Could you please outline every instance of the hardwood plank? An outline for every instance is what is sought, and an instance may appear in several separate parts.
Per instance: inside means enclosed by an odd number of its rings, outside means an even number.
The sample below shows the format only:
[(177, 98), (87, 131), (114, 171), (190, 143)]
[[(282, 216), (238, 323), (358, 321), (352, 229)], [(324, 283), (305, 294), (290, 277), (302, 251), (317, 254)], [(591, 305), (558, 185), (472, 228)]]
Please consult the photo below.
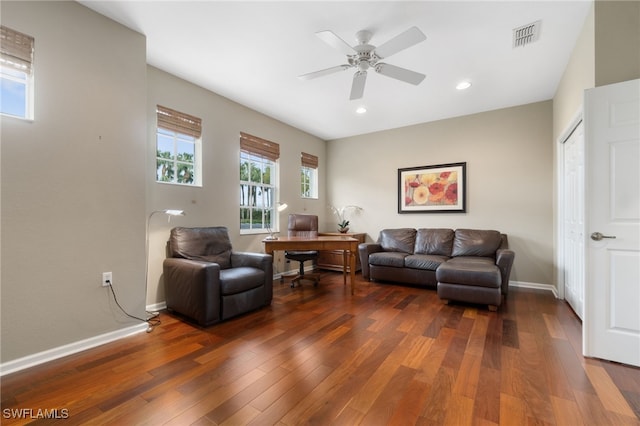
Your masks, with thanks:
[(625, 416), (634, 417), (634, 413), (619, 390), (615, 385), (604, 368), (587, 364), (585, 366), (585, 370), (591, 382), (594, 386), (597, 394), (605, 409), (611, 411), (621, 414)]
[(445, 425), (456, 426), (473, 425), (473, 413), (474, 399), (457, 394), (452, 394), (449, 403), (447, 407), (446, 414), (443, 424)]
[(475, 398), (474, 411), (474, 418), (481, 419), (498, 424), (500, 422), (501, 400), (501, 371), (489, 368), (483, 368), (481, 365), (480, 376), (478, 382), (478, 387)]
[(476, 395), (478, 387), (481, 368), (481, 363), (482, 359), (480, 356), (470, 353), (465, 353), (464, 357), (461, 363), (454, 385), (452, 392), (457, 395), (463, 396), (473, 400)]
[(579, 408), (576, 402), (572, 400), (569, 400), (552, 396), (551, 398), (554, 414), (557, 424), (561, 425), (582, 424), (586, 424), (585, 419), (583, 419)]
[(568, 339), (561, 325), (556, 316), (549, 314), (543, 314), (543, 317), (548, 330), (550, 336), (554, 338), (563, 339)]
[(410, 381), (405, 390), (399, 397), (399, 400), (395, 407), (394, 411), (388, 421), (388, 424), (393, 425), (408, 425), (416, 423), (422, 410), (422, 406), (430, 391), (430, 386), (428, 383), (414, 379)]
[(420, 335), (409, 335), (410, 349), (401, 363), (404, 366), (415, 369), (418, 369), (428, 355), (434, 340)]
[[(416, 370), (411, 368), (400, 365), (395, 371), (393, 375), (383, 384), (384, 387), (372, 404), (370, 404), (365, 416), (361, 419), (363, 424), (387, 424), (394, 413), (394, 410), (416, 373)], [(324, 422), (320, 424), (327, 424), (330, 422)], [(332, 419), (325, 419), (330, 421)]]
[(448, 368), (442, 367), (439, 370), (431, 386), (428, 397), (423, 405), (423, 409), (421, 416), (432, 424), (443, 424), (445, 417), (448, 404), (452, 394), (452, 390), (454, 382), (454, 371)]
[(500, 425), (523, 425), (527, 424), (527, 405), (523, 399), (503, 393), (500, 396)]
[[(207, 414), (206, 417), (216, 424), (220, 424), (228, 421), (239, 411), (249, 404), (249, 402), (262, 394), (267, 389), (284, 377), (289, 371), (281, 367), (272, 370), (253, 382), (248, 386), (219, 405)], [(253, 409), (248, 413), (259, 413), (259, 410)]]
[(247, 424), (259, 426), (270, 424), (275, 424), (279, 422), (291, 411), (292, 407), (296, 407), (299, 402), (305, 399), (314, 388), (328, 376), (332, 373), (332, 368), (320, 365), (307, 376), (297, 382), (295, 386), (289, 389), (283, 394), (273, 403), (263, 410), (261, 414)]

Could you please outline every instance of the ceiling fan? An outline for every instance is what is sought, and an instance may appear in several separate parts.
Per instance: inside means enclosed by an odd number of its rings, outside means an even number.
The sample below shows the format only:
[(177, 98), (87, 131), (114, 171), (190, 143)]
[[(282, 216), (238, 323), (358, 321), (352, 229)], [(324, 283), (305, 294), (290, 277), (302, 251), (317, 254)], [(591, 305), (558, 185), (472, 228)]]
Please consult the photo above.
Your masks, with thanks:
[(298, 76), (301, 80), (307, 80), (356, 67), (351, 89), (350, 100), (359, 99), (363, 96), (367, 73), (370, 68), (380, 74), (415, 85), (420, 84), (426, 75), (382, 62), (381, 60), (410, 47), (426, 39), (425, 35), (416, 27), (412, 27), (377, 47), (369, 44), (372, 36), (371, 31), (363, 30), (357, 32), (356, 37), (358, 45), (352, 47), (331, 31), (327, 30), (315, 33), (319, 38), (332, 47), (347, 55), (347, 64), (340, 65)]

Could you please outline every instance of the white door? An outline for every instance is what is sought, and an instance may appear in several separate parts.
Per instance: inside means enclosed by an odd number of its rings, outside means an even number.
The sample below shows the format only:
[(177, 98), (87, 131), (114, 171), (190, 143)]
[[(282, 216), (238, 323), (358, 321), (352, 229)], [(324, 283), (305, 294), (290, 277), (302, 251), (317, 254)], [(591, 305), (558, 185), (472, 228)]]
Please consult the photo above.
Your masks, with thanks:
[(585, 96), (584, 116), (586, 147), (586, 194), (587, 216), (586, 222), (587, 238), (585, 313), (583, 332), (583, 349), (584, 355), (640, 366), (640, 79), (587, 90)]
[(585, 156), (584, 147), (584, 127), (582, 119), (563, 143), (563, 174), (562, 203), (564, 240), (563, 244), (564, 284), (565, 288), (564, 297), (581, 320), (583, 317), (585, 277), (584, 273), (585, 267), (584, 261), (585, 257), (585, 217), (584, 182), (585, 178), (584, 161)]

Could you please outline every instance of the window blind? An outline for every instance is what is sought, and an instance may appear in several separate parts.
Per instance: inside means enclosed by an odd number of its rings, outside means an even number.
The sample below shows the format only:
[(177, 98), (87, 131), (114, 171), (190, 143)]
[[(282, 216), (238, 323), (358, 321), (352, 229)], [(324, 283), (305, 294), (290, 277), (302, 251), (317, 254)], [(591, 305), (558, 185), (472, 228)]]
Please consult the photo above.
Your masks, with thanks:
[(301, 154), (301, 162), (302, 166), (310, 168), (317, 169), (318, 167), (318, 157), (314, 155), (303, 152)]
[(157, 105), (157, 126), (164, 129), (191, 136), (197, 139), (201, 137), (202, 128), (201, 119), (163, 106)]
[(0, 26), (0, 57), (2, 65), (11, 67), (18, 70), (31, 74), (32, 70), (33, 55), (34, 49), (34, 38), (30, 36), (4, 26)]
[(246, 133), (242, 132), (240, 134), (240, 146), (241, 150), (249, 152), (253, 154), (262, 156), (273, 161), (279, 160), (280, 152), (280, 148), (278, 143), (272, 142)]

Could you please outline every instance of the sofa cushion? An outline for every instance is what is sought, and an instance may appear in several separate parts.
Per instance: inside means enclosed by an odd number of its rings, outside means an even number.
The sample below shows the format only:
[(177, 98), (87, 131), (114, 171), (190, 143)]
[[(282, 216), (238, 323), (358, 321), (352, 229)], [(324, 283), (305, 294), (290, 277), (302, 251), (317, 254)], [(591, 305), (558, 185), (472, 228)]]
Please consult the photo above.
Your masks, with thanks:
[(396, 252), (413, 253), (414, 246), (415, 244), (416, 230), (412, 228), (399, 228), (397, 229), (385, 229), (380, 232), (380, 236), (378, 241), (382, 247), (384, 251)]
[(369, 265), (388, 266), (401, 268), (405, 266), (404, 261), (407, 254), (399, 252), (378, 252), (372, 253), (369, 257)]
[(452, 257), (465, 256), (476, 256), (495, 257), (495, 253), (501, 243), (501, 236), (500, 232), (492, 230), (457, 229), (454, 237), (452, 253)]
[(231, 295), (244, 292), (264, 285), (265, 279), (265, 274), (263, 270), (251, 267), (237, 267), (220, 271), (220, 291), (222, 295)]
[(206, 227), (196, 228), (176, 227), (171, 230), (170, 237), (170, 247), (172, 257), (184, 258), (192, 260), (200, 260), (219, 264), (221, 269), (227, 269), (231, 267), (231, 253), (232, 247), (226, 227)]
[(500, 270), (490, 258), (475, 258), (461, 257), (452, 259), (442, 264), (436, 271), (436, 278), (439, 283), (447, 283), (485, 287), (492, 288), (500, 288), (502, 282)]
[(422, 269), (435, 271), (438, 267), (450, 258), (447, 256), (436, 255), (422, 254), (413, 254), (405, 257), (404, 261), (405, 267), (415, 269)]
[(431, 229), (423, 228), (417, 230), (415, 243), (414, 254), (426, 254), (446, 256), (450, 256), (452, 251), (454, 236), (454, 231), (451, 229)]

